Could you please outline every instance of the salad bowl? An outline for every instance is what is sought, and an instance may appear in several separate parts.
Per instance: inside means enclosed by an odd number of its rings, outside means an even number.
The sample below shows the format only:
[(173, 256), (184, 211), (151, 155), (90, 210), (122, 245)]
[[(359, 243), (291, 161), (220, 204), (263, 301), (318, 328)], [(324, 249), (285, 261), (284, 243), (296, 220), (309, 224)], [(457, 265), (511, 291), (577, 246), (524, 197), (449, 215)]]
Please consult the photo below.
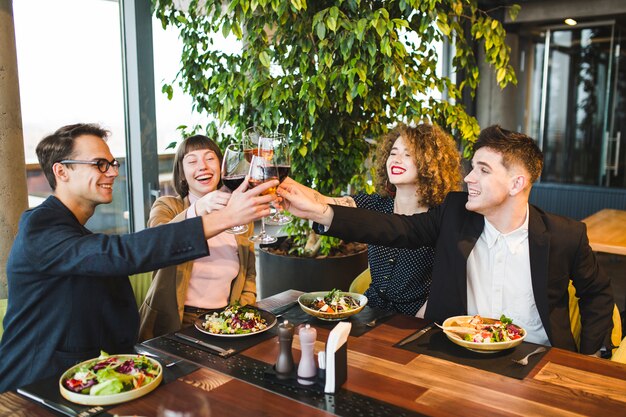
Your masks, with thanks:
[(275, 315), (270, 312), (250, 306), (231, 306), (219, 312), (206, 314), (201, 316), (195, 320), (194, 325), (200, 332), (214, 336), (230, 338), (244, 337), (253, 335), (267, 331), (277, 323), (277, 319)]
[[(444, 321), (441, 327), (444, 333), (450, 341), (460, 346), (475, 352), (482, 353), (494, 353), (515, 347), (522, 343), (526, 336), (526, 331), (517, 325), (513, 325), (520, 334), (515, 335), (516, 338), (504, 341), (491, 341), (480, 342), (465, 340), (464, 335), (471, 335), (469, 322), (473, 319), (480, 316), (455, 316), (449, 318)], [(491, 318), (481, 318), (485, 326), (490, 326), (500, 322), (500, 320)], [(461, 330), (459, 333), (451, 330), (456, 328)], [(474, 332), (481, 333), (478, 329)]]
[[(367, 297), (363, 294), (334, 290), (329, 292), (327, 291), (311, 292), (300, 295), (298, 302), (302, 310), (308, 314), (322, 320), (333, 321), (344, 320), (360, 312), (366, 305), (368, 301)], [(336, 307), (337, 303), (341, 305), (347, 305), (342, 298), (349, 297), (357, 303), (345, 309)], [(315, 302), (321, 300), (327, 300), (324, 304), (328, 304), (331, 308), (325, 311), (314, 306)], [(326, 302), (332, 298), (334, 300), (330, 303)]]
[[(163, 377), (163, 372), (161, 364), (152, 358), (137, 354), (128, 354), (126, 355), (107, 355), (81, 362), (65, 371), (59, 380), (59, 388), (62, 396), (69, 401), (82, 405), (99, 406), (112, 405), (132, 400), (146, 395), (158, 387)], [(68, 380), (80, 378), (87, 372), (94, 372), (96, 375), (101, 375), (98, 370), (100, 364), (109, 359), (113, 361), (109, 368), (113, 369), (119, 365), (128, 367), (124, 362), (131, 361), (138, 365), (137, 370), (127, 374), (121, 374), (114, 372), (107, 372), (106, 380), (103, 380), (98, 376), (97, 383), (104, 384), (116, 379), (121, 382), (124, 388), (121, 392), (112, 393), (108, 390), (103, 390), (101, 395), (96, 395), (85, 391), (91, 391), (91, 387), (79, 392), (75, 392), (67, 388)], [(145, 375), (137, 378), (139, 373), (151, 375), (148, 380)], [(137, 382), (139, 380), (144, 382)]]

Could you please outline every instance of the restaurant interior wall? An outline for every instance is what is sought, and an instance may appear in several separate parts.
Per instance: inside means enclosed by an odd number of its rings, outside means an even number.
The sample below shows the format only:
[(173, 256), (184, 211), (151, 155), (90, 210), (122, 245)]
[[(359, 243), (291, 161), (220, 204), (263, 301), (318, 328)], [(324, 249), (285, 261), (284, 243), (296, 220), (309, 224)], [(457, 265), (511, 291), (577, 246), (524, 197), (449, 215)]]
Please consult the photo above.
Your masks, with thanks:
[[(592, 2), (575, 0), (555, 1), (521, 1), (522, 8), (515, 22), (507, 21), (507, 42), (512, 49), (512, 61), (518, 77), (518, 85), (501, 90), (490, 80), (482, 79), (476, 98), (476, 115), (482, 127), (494, 124), (527, 133), (537, 139), (545, 155), (545, 172), (531, 195), (531, 202), (549, 211), (579, 219), (583, 218), (602, 208), (624, 209), (626, 196), (626, 141), (621, 139), (621, 132), (626, 133), (626, 45), (622, 45), (626, 34), (626, 2), (603, 0)], [(567, 16), (578, 20), (577, 26), (567, 26), (563, 22)], [(485, 70), (485, 76), (493, 76)]]

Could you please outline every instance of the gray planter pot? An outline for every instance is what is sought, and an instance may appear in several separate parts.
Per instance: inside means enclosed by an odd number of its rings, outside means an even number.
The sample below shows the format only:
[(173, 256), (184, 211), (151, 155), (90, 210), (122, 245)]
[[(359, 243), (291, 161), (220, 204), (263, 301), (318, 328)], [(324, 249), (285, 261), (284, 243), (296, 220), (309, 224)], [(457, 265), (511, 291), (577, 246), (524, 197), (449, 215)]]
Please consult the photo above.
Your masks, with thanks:
[(289, 289), (294, 289), (306, 292), (321, 291), (329, 291), (335, 288), (345, 291), (349, 289), (351, 282), (363, 271), (368, 267), (367, 250), (352, 255), (321, 259), (286, 256), (269, 253), (261, 246), (259, 250), (259, 278), (257, 282), (258, 298), (265, 298)]

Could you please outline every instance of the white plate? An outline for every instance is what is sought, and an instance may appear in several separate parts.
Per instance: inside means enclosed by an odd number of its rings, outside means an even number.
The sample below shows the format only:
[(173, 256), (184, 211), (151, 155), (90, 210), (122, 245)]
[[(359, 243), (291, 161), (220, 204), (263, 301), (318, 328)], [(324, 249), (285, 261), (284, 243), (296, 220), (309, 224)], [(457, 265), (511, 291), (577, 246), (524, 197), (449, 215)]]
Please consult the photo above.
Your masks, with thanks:
[[(158, 373), (155, 379), (149, 383), (136, 389), (115, 394), (107, 395), (92, 395), (77, 393), (69, 390), (64, 387), (62, 382), (74, 374), (77, 368), (86, 365), (104, 360), (103, 358), (94, 358), (78, 364), (70, 368), (63, 374), (59, 380), (59, 385), (60, 391), (63, 397), (68, 400), (75, 403), (85, 405), (97, 405), (102, 406), (116, 404), (132, 400), (143, 396), (156, 389), (162, 380), (163, 376), (163, 372), (161, 364), (157, 361), (146, 356), (147, 360), (152, 363), (154, 367), (158, 369)], [(129, 354), (127, 355), (111, 355), (108, 357), (116, 357), (123, 361), (141, 356), (136, 354)]]
[[(481, 343), (466, 341), (456, 334), (456, 333), (444, 330), (443, 332), (445, 333), (449, 340), (458, 345), (478, 353), (494, 353), (517, 346), (522, 343), (526, 336), (526, 331), (522, 327), (515, 325), (521, 329), (522, 337), (515, 340), (505, 342)], [(474, 316), (455, 316), (447, 319), (443, 322), (443, 327), (464, 325)], [(482, 317), (484, 321), (498, 321), (495, 319)]]
[[(267, 325), (264, 329), (253, 332), (248, 333), (234, 334), (229, 334), (213, 333), (204, 328), (203, 323), (206, 319), (206, 315), (200, 316), (195, 320), (194, 325), (198, 330), (206, 334), (213, 336), (230, 338), (243, 337), (250, 336), (265, 332), (271, 328), (276, 324), (277, 320), (275, 315), (267, 311), (259, 309), (256, 309), (265, 321)], [(211, 313), (207, 315), (213, 315)]]
[(308, 314), (323, 320), (332, 321), (336, 321), (343, 320), (360, 312), (364, 308), (368, 301), (367, 297), (362, 294), (350, 292), (342, 292), (342, 294), (348, 295), (358, 301), (360, 306), (359, 307), (345, 312), (333, 313), (322, 312), (309, 307), (308, 306), (318, 297), (322, 298), (328, 294), (328, 291), (322, 291), (318, 292), (312, 292), (303, 294), (298, 298), (298, 302), (302, 310)]

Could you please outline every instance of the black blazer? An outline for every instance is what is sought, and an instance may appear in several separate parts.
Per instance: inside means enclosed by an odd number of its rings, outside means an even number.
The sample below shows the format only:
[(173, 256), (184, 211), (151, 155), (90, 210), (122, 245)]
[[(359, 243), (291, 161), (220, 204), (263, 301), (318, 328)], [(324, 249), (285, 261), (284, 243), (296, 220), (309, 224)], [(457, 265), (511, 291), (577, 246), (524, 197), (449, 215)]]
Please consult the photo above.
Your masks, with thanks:
[[(579, 301), (582, 325), (580, 353), (593, 354), (608, 342), (612, 328), (613, 297), (609, 280), (599, 267), (588, 242), (586, 227), (583, 223), (545, 212), (530, 204), (529, 213), (529, 252), (533, 291), (539, 314), (551, 344), (556, 347), (576, 351), (576, 345), (570, 329), (568, 286), (569, 280), (573, 281)], [(333, 206), (334, 218), (327, 234), (348, 240), (398, 247), (408, 247), (435, 246), (435, 258), (432, 277), (432, 284), (425, 317), (430, 320), (440, 321), (451, 316), (467, 314), (467, 259), (482, 232), (484, 225), (484, 217), (465, 208), (467, 193), (455, 192), (449, 194), (443, 204), (430, 210), (426, 213), (409, 216), (382, 214), (373, 211)]]
[(19, 224), (19, 231), (12, 247), (7, 263), (8, 289), (8, 304), (4, 324), (4, 332), (0, 346), (0, 392), (16, 388), (42, 378), (57, 375), (75, 363), (98, 356), (101, 349), (109, 353), (130, 353), (137, 340), (139, 323), (138, 311), (128, 275), (153, 270), (208, 255), (208, 247), (202, 231), (201, 217), (170, 225), (166, 225), (131, 234), (121, 235), (94, 234), (80, 224), (72, 212), (55, 197), (51, 196), (39, 206), (24, 213)]

